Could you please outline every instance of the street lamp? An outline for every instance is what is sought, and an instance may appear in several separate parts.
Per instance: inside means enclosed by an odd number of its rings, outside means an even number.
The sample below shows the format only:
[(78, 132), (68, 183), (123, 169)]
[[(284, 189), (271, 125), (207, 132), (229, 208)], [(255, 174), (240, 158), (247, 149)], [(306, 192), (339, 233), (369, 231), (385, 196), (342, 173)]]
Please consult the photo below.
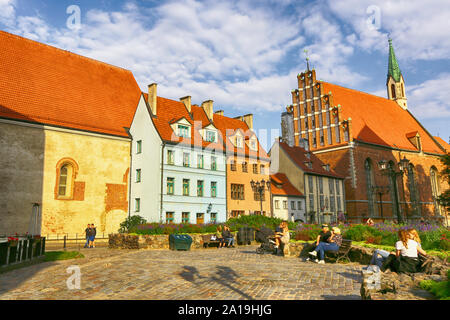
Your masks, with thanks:
[(387, 175), (393, 179), (394, 196), (396, 205), (398, 223), (403, 223), (402, 217), (400, 213), (400, 205), (398, 197), (397, 182), (397, 176), (401, 176), (402, 180), (402, 187), (403, 185), (403, 176), (408, 167), (410, 161), (405, 157), (398, 162), (398, 166), (400, 170), (397, 173), (394, 169), (386, 160), (382, 160), (378, 162), (378, 166), (382, 173)]
[(263, 195), (266, 188), (269, 192), (271, 183), (270, 180), (265, 181), (264, 179), (260, 181), (256, 181), (256, 182), (252, 180), (251, 181), (250, 183), (253, 191), (259, 194), (261, 211), (260, 210), (261, 215), (263, 215), (262, 196)]

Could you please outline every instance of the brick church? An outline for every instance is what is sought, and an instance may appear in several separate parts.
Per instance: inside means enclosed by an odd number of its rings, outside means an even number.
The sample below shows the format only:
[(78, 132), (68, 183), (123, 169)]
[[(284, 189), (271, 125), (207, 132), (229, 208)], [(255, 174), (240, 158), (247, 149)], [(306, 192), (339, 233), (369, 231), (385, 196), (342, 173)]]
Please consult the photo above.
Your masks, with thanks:
[(443, 168), (440, 158), (448, 152), (448, 145), (437, 137), (433, 137), (408, 109), (405, 82), (395, 55), (391, 40), (389, 40), (389, 59), (386, 85), (387, 89), (387, 99), (356, 90), (317, 80), (315, 70), (310, 70), (309, 65), (305, 72), (298, 74), (298, 89), (292, 90), (292, 103), (282, 115), (282, 123), (283, 141), (292, 145), (300, 146), (312, 152), (326, 164), (330, 164), (333, 171), (345, 177), (345, 212), (349, 221), (356, 222), (366, 221), (369, 217), (376, 221), (392, 220), (400, 222), (410, 222), (424, 219), (447, 224), (447, 217), (444, 209), (436, 202), (436, 197), (448, 187), (447, 182), (439, 175)]

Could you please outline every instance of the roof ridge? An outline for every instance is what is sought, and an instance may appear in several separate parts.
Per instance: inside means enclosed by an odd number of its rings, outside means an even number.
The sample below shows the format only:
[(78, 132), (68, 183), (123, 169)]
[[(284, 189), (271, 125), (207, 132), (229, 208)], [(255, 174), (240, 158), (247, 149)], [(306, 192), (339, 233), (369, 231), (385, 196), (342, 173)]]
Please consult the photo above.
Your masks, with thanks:
[(373, 94), (369, 93), (356, 89), (354, 89), (342, 86), (342, 85), (335, 84), (330, 82), (322, 81), (317, 81), (319, 82), (335, 86), (345, 89), (353, 91), (367, 95), (377, 98), (385, 100), (390, 102), (394, 102), (394, 103), (396, 102), (387, 98), (383, 97)]
[(80, 58), (86, 59), (94, 62), (108, 66), (132, 73), (132, 71), (128, 69), (121, 67), (102, 61), (89, 57), (67, 50), (51, 45), (24, 37), (19, 35), (7, 32), (3, 30), (0, 30), (0, 34), (2, 33), (9, 37), (13, 38), (17, 38), (19, 40), (33, 43), (34, 45), (38, 45), (43, 47), (50, 48), (56, 50), (61, 51), (64, 53), (76, 56)]

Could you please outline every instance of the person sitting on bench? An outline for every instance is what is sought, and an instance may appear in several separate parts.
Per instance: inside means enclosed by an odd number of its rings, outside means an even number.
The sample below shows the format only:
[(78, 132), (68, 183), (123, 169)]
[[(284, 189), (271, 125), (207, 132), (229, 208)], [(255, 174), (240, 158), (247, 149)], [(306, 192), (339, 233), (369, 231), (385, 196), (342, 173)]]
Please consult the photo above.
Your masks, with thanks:
[(231, 233), (230, 229), (226, 224), (223, 228), (222, 235), (224, 243), (226, 240), (228, 243), (227, 247), (234, 247), (234, 238), (232, 234)]
[(312, 256), (317, 257), (317, 253), (319, 253), (319, 256), (320, 260), (315, 259), (315, 263), (316, 262), (320, 264), (324, 264), (325, 251), (338, 251), (343, 239), (339, 228), (335, 227), (333, 227), (331, 231), (331, 235), (328, 239), (328, 242), (320, 242), (315, 249), (311, 252), (310, 253)]
[(216, 241), (220, 241), (219, 243), (218, 248), (221, 248), (225, 246), (224, 238), (222, 236), (222, 227), (220, 224), (216, 229), (216, 233), (215, 235)]
[(275, 234), (275, 240), (277, 244), (276, 243), (275, 247), (277, 250), (277, 254), (279, 253), (278, 250), (281, 246), (281, 244), (282, 244), (286, 245), (290, 240), (290, 235), (288, 227), (288, 223), (286, 221), (282, 221), (279, 226), (279, 228), (277, 227)]
[[(331, 233), (327, 224), (322, 224), (322, 230), (317, 237), (317, 238), (314, 245), (313, 244), (313, 248), (315, 248), (322, 242), (328, 243), (328, 239), (331, 237)], [(310, 259), (309, 257), (305, 260), (310, 261)], [(310, 252), (311, 255), (314, 250)]]

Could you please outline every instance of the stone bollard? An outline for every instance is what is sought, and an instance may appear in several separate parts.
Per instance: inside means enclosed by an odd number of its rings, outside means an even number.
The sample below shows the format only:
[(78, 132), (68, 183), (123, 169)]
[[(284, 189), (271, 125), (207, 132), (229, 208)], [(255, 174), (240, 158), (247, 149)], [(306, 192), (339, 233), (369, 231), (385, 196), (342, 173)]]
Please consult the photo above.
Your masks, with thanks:
[(381, 288), (381, 272), (378, 266), (374, 265), (370, 265), (370, 266), (362, 269), (362, 274), (361, 297), (364, 299), (372, 299), (372, 295), (376, 294)]

